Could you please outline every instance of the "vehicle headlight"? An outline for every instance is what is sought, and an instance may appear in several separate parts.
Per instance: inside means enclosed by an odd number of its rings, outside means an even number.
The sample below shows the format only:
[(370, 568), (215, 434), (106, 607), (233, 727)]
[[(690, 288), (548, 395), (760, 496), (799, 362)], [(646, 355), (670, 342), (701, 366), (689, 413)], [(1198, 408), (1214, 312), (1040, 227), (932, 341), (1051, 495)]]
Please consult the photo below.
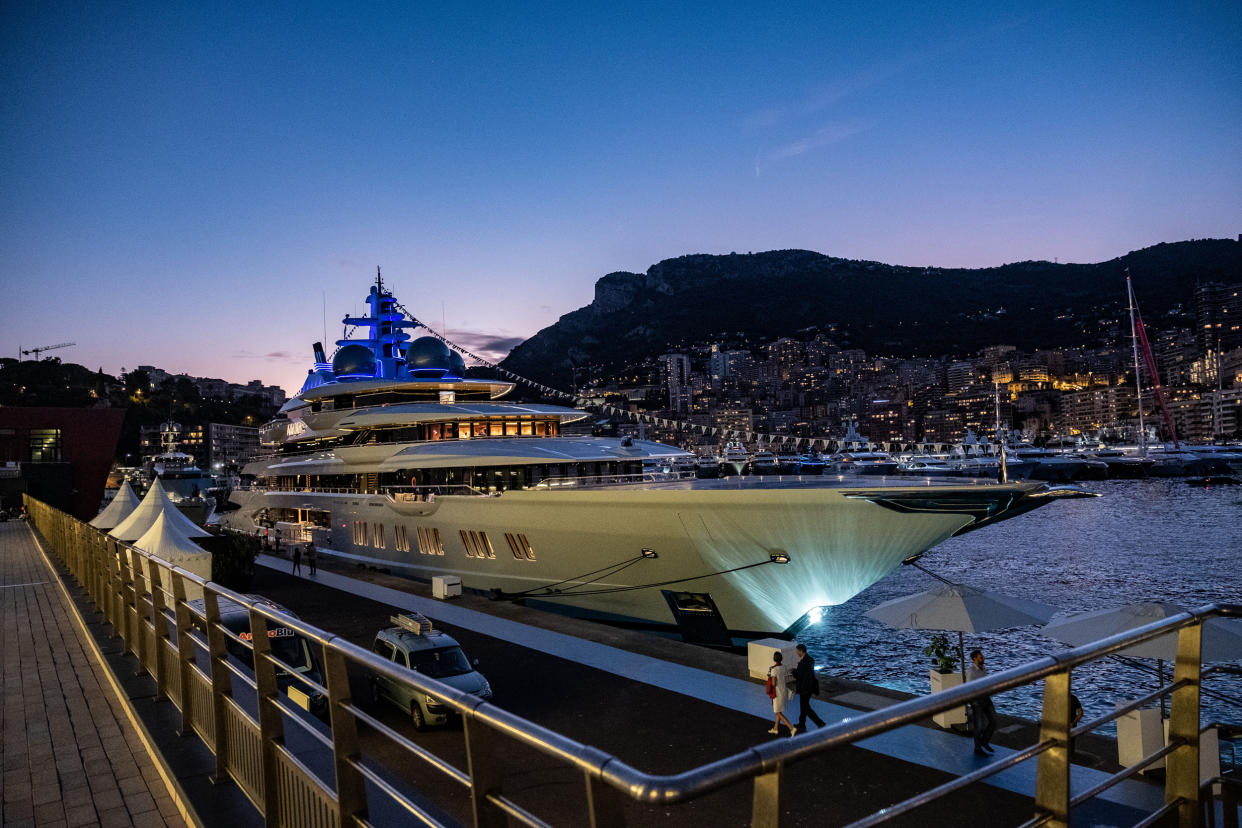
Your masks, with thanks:
[(440, 705), (440, 700), (432, 695), (426, 693), (425, 698), (426, 704), (431, 705)]

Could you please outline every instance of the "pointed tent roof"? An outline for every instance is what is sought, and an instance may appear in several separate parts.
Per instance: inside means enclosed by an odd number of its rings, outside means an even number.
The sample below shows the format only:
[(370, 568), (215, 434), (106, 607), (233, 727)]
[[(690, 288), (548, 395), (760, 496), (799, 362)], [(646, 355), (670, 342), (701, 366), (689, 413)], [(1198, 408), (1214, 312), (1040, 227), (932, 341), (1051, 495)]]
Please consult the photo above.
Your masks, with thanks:
[(135, 547), (170, 563), (193, 571), (194, 567), (188, 564), (200, 563), (205, 557), (209, 562), (211, 554), (194, 542), (174, 520), (170, 520), (168, 512), (161, 512), (149, 530), (133, 543)]
[(119, 490), (110, 503), (93, 519), (88, 523), (97, 529), (110, 530), (125, 520), (139, 504), (139, 499), (127, 481), (123, 481)]
[(170, 522), (184, 531), (188, 537), (206, 537), (210, 534), (200, 528), (181, 512), (169, 499), (159, 479), (156, 478), (142, 501), (126, 519), (109, 532), (110, 537), (130, 543), (145, 535), (161, 514), (166, 514)]

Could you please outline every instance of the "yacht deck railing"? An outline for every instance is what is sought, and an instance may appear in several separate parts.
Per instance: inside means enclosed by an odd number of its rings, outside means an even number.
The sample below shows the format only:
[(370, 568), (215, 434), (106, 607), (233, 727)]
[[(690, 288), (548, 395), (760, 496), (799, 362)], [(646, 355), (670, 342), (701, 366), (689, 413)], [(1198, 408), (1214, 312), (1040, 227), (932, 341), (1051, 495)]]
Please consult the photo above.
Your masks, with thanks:
[[(270, 824), (333, 828), (420, 822), (425, 824), (554, 825), (556, 811), (565, 824), (624, 825), (626, 803), (660, 805), (671, 824), (685, 821), (674, 807), (732, 785), (751, 785), (751, 825), (777, 826), (791, 802), (782, 776), (795, 763), (944, 712), (975, 700), (1043, 680), (1043, 708), (1038, 742), (901, 802), (883, 803), (874, 813), (851, 824), (856, 828), (879, 824), (1033, 758), (1037, 764), (1032, 816), (1022, 825), (1068, 827), (1075, 808), (1161, 759), (1166, 761), (1165, 804), (1138, 824), (1175, 820), (1179, 826), (1199, 826), (1212, 807), (1212, 780), (1200, 780), (1200, 697), (1202, 622), (1215, 617), (1242, 617), (1242, 605), (1211, 604), (941, 692), (840, 721), (794, 739), (771, 740), (720, 760), (671, 776), (646, 773), (599, 749), (578, 742), (482, 700), (395, 665), (365, 649), (148, 554), (27, 496), (27, 507), (39, 532), (104, 614), (113, 631), (156, 682), (158, 697), (170, 699), (181, 712), (181, 733), (196, 733), (215, 756), (215, 779), (233, 778)], [(1170, 632), (1178, 636), (1173, 682), (1106, 715), (1072, 727), (1069, 694), (1074, 669)], [(433, 695), (462, 717), (468, 765), (462, 769), (386, 725), (351, 697), (350, 674), (361, 670)], [(1166, 695), (1171, 696), (1168, 743), (1086, 791), (1070, 794), (1070, 740)], [(326, 719), (315, 719), (280, 691), (277, 676), (282, 664), (272, 653), (265, 632), (270, 623), (290, 628), (309, 642), (321, 665), (322, 682), (303, 679), (309, 693), (327, 698)], [(563, 789), (532, 798), (527, 773), (530, 760), (505, 746), (515, 742), (578, 775), (583, 783), (573, 819), (567, 819)], [(450, 783), (412, 788), (359, 736), (361, 729), (416, 765)], [(248, 607), (252, 637), (246, 642), (222, 625), (218, 599), (226, 598)], [(1236, 824), (1239, 790), (1228, 778), (1222, 788), (1224, 814)], [(468, 791), (469, 809), (455, 818), (439, 798)], [(250, 648), (254, 672), (240, 669), (227, 651), (232, 644)], [(185, 596), (199, 592), (205, 597), (201, 608), (191, 607)]]
[(695, 479), (695, 473), (691, 471), (670, 471), (668, 472), (648, 472), (629, 474), (597, 475), (552, 477), (542, 479), (532, 487), (536, 489), (599, 488), (610, 486), (659, 482), (666, 482)]

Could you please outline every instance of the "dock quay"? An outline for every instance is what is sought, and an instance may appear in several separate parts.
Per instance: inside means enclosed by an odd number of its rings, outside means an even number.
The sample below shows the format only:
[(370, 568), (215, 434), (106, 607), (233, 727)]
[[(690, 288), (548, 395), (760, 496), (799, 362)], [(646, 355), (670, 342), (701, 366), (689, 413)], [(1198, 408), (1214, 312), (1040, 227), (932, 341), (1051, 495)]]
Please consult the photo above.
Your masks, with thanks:
[[(480, 732), (475, 722), (511, 724), (487, 705), (464, 708), (465, 723), (415, 734), (399, 711), (370, 702), (366, 682), (349, 663), (348, 699), (337, 688), (329, 698), (359, 711), (323, 730), (331, 744), (341, 721), (356, 725), (368, 789), (379, 779), (404, 794), (411, 806), (383, 812), (369, 797), (368, 824), (405, 824), (413, 813), (434, 824), (544, 824), (845, 825), (932, 788), (968, 778), (993, 762), (1013, 765), (888, 822), (899, 825), (1006, 825), (1067, 823), (1031, 818), (1038, 812), (1037, 764), (1016, 759), (1041, 737), (1038, 724), (1003, 719), (993, 760), (974, 757), (970, 738), (918, 724), (933, 712), (850, 744), (817, 745), (816, 732), (794, 740), (769, 736), (770, 705), (759, 684), (746, 678), (745, 657), (468, 595), (447, 602), (431, 599), (423, 584), (339, 562), (322, 564), (316, 576), (292, 576), (288, 559), (261, 555), (252, 590), (295, 611), (306, 625), (325, 631), (328, 648), (347, 642), (366, 649), (395, 609), (421, 611), (451, 633), (480, 664), (496, 692), (495, 706), (516, 716), (554, 750), (551, 756), (506, 733)], [(126, 613), (126, 606), (141, 606), (142, 566), (133, 565), (126, 599), (126, 557), (121, 544), (88, 537), (79, 527), (46, 525), (38, 538), (27, 524), (0, 524), (6, 583), (20, 584), (10, 572), (10, 549), (25, 545), (35, 551), (79, 543), (123, 562), (110, 574), (84, 564), (86, 553), (47, 554), (77, 613), (94, 620), (93, 638), (112, 643), (111, 669), (126, 680), (123, 694), (146, 731), (153, 754), (167, 750), (169, 802), (184, 801), (184, 812), (173, 816), (191, 825), (260, 824), (267, 806), (269, 824), (339, 825), (344, 795), (322, 799), (337, 810), (272, 801), (273, 790), (244, 792), (193, 734), (175, 705), (176, 687), (160, 692), (154, 676), (133, 676), (145, 665), (166, 678), (159, 644), (120, 649), (110, 627), (127, 626), (141, 613)], [(707, 768), (728, 770), (739, 755), (782, 756), (752, 783), (709, 784), (700, 796), (655, 798), (614, 793), (595, 778), (562, 759), (572, 746), (590, 746), (590, 759), (610, 770), (688, 779)], [(1167, 785), (1128, 778), (1073, 809), (1073, 825), (1130, 825), (1157, 811), (1175, 818), (1179, 803), (1165, 807)], [(833, 732), (910, 706), (898, 693), (826, 677), (816, 707)], [(1118, 769), (1110, 760), (1110, 739), (1082, 735), (1078, 749), (1094, 766), (1066, 766), (1071, 797), (1096, 789)], [(387, 728), (406, 737), (444, 766), (494, 778), (493, 788), (480, 796), (468, 785), (437, 783), (424, 758), (384, 745), (371, 732)], [(311, 778), (349, 781), (348, 765), (317, 765), (311, 750), (299, 747), (287, 722), (278, 742)], [(87, 599), (102, 588), (123, 604), (106, 606), (101, 620)], [(5, 821), (9, 825), (10, 765), (6, 714)], [(260, 712), (261, 732), (276, 728), (269, 709)], [(966, 690), (943, 693), (945, 702), (960, 703)], [(74, 570), (87, 573), (88, 588), (75, 584)], [(72, 630), (74, 611), (55, 622)], [(1212, 814), (1228, 822), (1228, 808)], [(7, 600), (5, 614), (20, 610)]]

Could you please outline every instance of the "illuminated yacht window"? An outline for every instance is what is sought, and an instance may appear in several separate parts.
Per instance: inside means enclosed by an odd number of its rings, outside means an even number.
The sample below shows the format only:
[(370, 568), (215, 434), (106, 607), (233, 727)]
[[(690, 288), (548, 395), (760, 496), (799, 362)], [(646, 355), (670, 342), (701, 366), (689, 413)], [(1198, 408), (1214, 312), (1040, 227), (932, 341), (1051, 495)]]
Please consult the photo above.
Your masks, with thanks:
[(441, 432), (441, 424), (429, 424), (427, 427), (427, 440), (437, 441), (442, 439)]
[(547, 435), (547, 428), (546, 423), (542, 421), (534, 422), (534, 428), (535, 436), (543, 437)]
[(506, 533), (505, 537), (508, 544), (514, 557), (519, 560), (536, 561), (535, 555), (525, 535), (512, 533)]
[(417, 531), (419, 550), (420, 554), (433, 555), (444, 555), (444, 550), (442, 545), (439, 530), (436, 528), (422, 527), (417, 527)]
[(488, 424), (485, 422), (475, 422), (473, 425), (473, 433), (474, 437), (488, 437)]
[(486, 558), (495, 559), (494, 550), (485, 532), (460, 530), (459, 533), (468, 558)]
[(504, 425), (502, 421), (497, 420), (489, 423), (489, 428), (490, 436), (504, 436)]
[(529, 420), (525, 420), (520, 422), (521, 436), (533, 436), (533, 422)]
[(519, 436), (519, 424), (514, 421), (507, 421), (505, 424), (505, 436)]

